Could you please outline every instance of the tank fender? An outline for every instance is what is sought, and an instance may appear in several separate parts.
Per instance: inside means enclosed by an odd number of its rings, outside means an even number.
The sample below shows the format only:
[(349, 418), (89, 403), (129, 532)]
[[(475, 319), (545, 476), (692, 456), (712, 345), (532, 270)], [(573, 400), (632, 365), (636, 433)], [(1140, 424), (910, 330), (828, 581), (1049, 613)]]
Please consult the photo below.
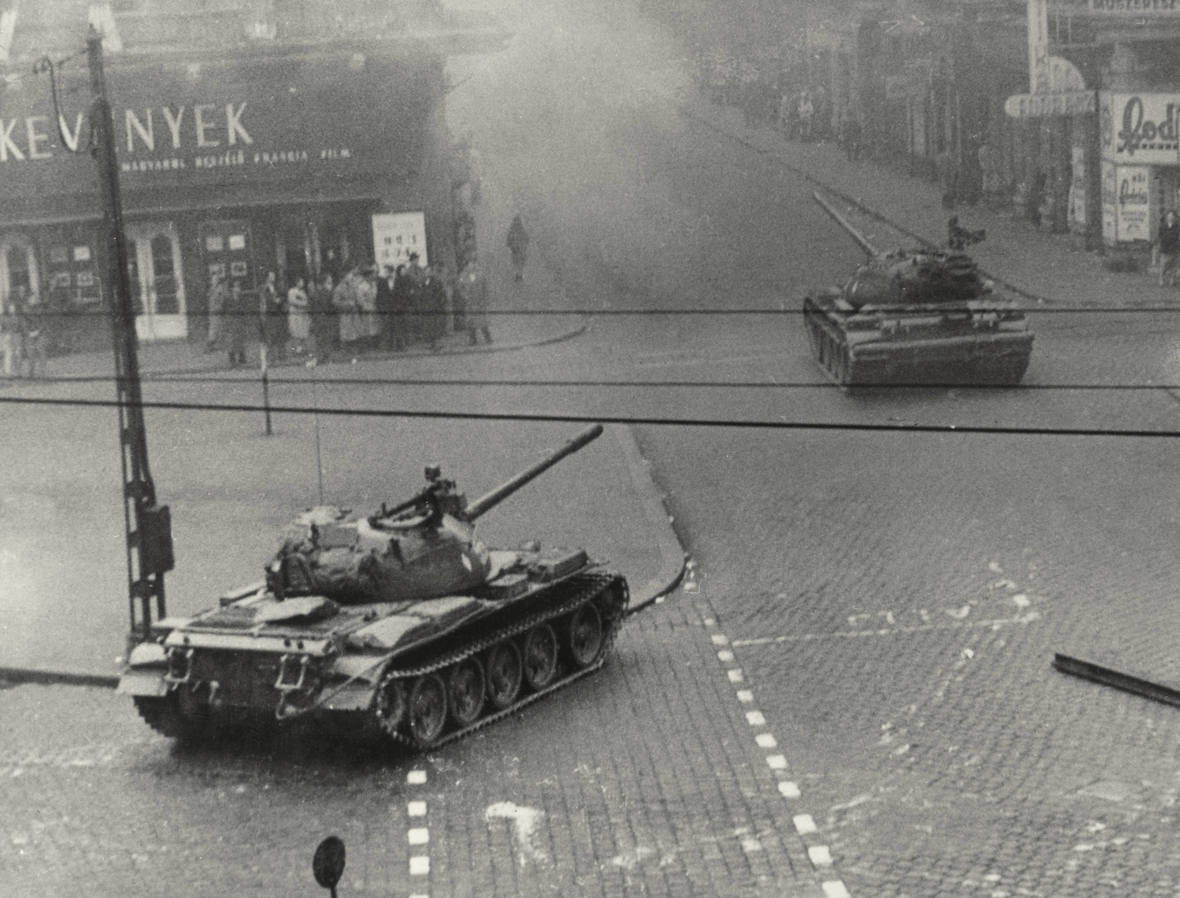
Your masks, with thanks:
[(162, 697), (168, 694), (169, 687), (164, 678), (164, 671), (156, 668), (147, 668), (133, 669), (129, 668), (123, 672), (116, 689), (117, 694), (136, 696)]
[(338, 656), (328, 672), (324, 695), (320, 702), (322, 708), (332, 711), (347, 711), (364, 710), (370, 707), (376, 692), (378, 681), (389, 656), (357, 655)]
[(154, 666), (163, 668), (167, 663), (166, 650), (162, 644), (155, 642), (143, 642), (138, 644), (132, 649), (128, 658), (128, 667), (134, 669)]
[(328, 672), (329, 679), (354, 679), (358, 682), (363, 682), (375, 685), (379, 681), (382, 667), (387, 656), (359, 655), (343, 655), (336, 658)]
[(164, 679), (167, 664), (165, 648), (158, 642), (144, 642), (136, 645), (129, 654), (127, 666), (121, 674), (116, 690), (117, 694), (136, 696), (165, 696), (168, 691), (168, 685)]

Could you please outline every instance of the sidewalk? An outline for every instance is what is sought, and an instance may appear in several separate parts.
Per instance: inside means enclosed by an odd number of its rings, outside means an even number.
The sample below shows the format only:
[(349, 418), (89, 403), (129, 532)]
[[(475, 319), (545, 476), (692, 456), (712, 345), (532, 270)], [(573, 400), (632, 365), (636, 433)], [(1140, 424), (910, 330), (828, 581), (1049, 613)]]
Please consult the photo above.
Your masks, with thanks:
[[(220, 590), (255, 579), (281, 525), (308, 504), (307, 452), (322, 441), (310, 416), (288, 416), (274, 439), (244, 444), (239, 415), (210, 413), (202, 417), (201, 437), (194, 440), (188, 416), (154, 415), (149, 439), (160, 499), (172, 506), (177, 569), (168, 576), (169, 612), (192, 613), (213, 603)], [(126, 583), (122, 548), (97, 538), (122, 534), (122, 509), (117, 501), (89, 505), (83, 522), (62, 520), (62, 529), (96, 535), (79, 543), (69, 558), (53, 546), (56, 480), (39, 464), (34, 422), (14, 419), (0, 441), (9, 468), (0, 503), (17, 494), (43, 498), (51, 521), (9, 521), (26, 546), (8, 574), (28, 583), (21, 606), (6, 609), (6, 627), (0, 627), (0, 679), (41, 682), (110, 682), (126, 628)], [(509, 546), (538, 537), (548, 544), (581, 545), (619, 568), (631, 583), (633, 607), (652, 600), (678, 582), (684, 557), (630, 430), (612, 426), (595, 444), (568, 461), (535, 488), (522, 490), (500, 515), (490, 514), (480, 530), (486, 542)], [(336, 419), (322, 436), (329, 500), (352, 504), (364, 496), (389, 501), (420, 486), (399, 480), (419, 476), (422, 464), (439, 461), (475, 495), (535, 461), (543, 447), (558, 445), (576, 432), (575, 425), (409, 419), (396, 422), (398, 464), (388, 469), (389, 423), (379, 418)], [(415, 362), (450, 356), (457, 367), (476, 354), (516, 350), (575, 337), (587, 328), (583, 315), (561, 313), (567, 302), (551, 271), (539, 264), (530, 267), (523, 283), (514, 282), (507, 265), (489, 266), (494, 300), (490, 328), (495, 343), (470, 346), (465, 332), (448, 335), (433, 354), (427, 346), (357, 356), (366, 377), (400, 377)], [(100, 494), (110, 485), (92, 461), (94, 428), (113, 424), (113, 411), (99, 409), (84, 415), (62, 415), (57, 432), (64, 458), (76, 460), (71, 470), (56, 473)], [(146, 379), (229, 370), (226, 352), (205, 353), (201, 343), (177, 342), (140, 345), (140, 368)], [(50, 359), (47, 379), (114, 377), (113, 352), (97, 352)], [(307, 406), (314, 400), (301, 384), (305, 360), (297, 357), (272, 368), (272, 385), (286, 381), (290, 403)], [(62, 587), (77, 594), (78, 633), (62, 634), (44, 620)], [(323, 381), (357, 368), (341, 355), (321, 368)], [(225, 392), (219, 379), (205, 386), (198, 380), (185, 388), (200, 402), (204, 391)], [(236, 372), (244, 379), (258, 376), (258, 345), (250, 347), (251, 365)], [(13, 390), (41, 383), (12, 379)], [(536, 309), (555, 314), (521, 315), (513, 312)], [(218, 520), (237, 522), (229, 528), (213, 526)], [(200, 560), (220, 559), (213, 570)]]
[[(449, 334), (439, 341), (437, 352), (432, 352), (426, 344), (413, 345), (400, 352), (376, 351), (358, 353), (356, 359), (361, 362), (508, 351), (570, 339), (586, 330), (586, 319), (580, 315), (548, 314), (528, 315), (498, 314), (492, 313), (490, 328), (495, 342), (470, 345), (466, 331)], [(178, 340), (158, 343), (140, 343), (138, 354), (140, 369), (143, 376), (188, 374), (231, 370), (224, 351), (206, 352), (200, 342)], [(46, 365), (48, 378), (114, 377), (113, 351), (98, 351), (51, 358)], [(284, 361), (269, 364), (271, 369), (303, 367), (309, 359), (305, 356), (289, 355)], [(248, 362), (243, 371), (257, 371), (260, 364), (258, 343), (248, 346)], [(351, 364), (352, 358), (339, 351), (325, 366)]]
[[(435, 352), (426, 343), (415, 344), (400, 352), (366, 351), (355, 354), (357, 363), (363, 362), (508, 351), (570, 339), (584, 332), (588, 323), (583, 315), (561, 313), (564, 302), (561, 289), (550, 273), (539, 265), (532, 266), (524, 283), (514, 283), (506, 266), (490, 265), (487, 274), (492, 296), (489, 320), (493, 342), (470, 345), (467, 331), (449, 333), (438, 342)], [(202, 340), (176, 340), (156, 343), (139, 343), (138, 353), (140, 370), (144, 376), (189, 374), (230, 370), (226, 350), (206, 352)], [(105, 348), (99, 351), (49, 358), (46, 368), (48, 378), (114, 377), (113, 351)], [(290, 355), (281, 362), (270, 361), (270, 369), (302, 368), (310, 359), (306, 356)], [(255, 342), (247, 346), (247, 363), (242, 372), (258, 371), (260, 364), (259, 344)], [(321, 363), (329, 372), (332, 366), (352, 364), (354, 358), (339, 348), (329, 362)], [(202, 329), (204, 323), (195, 318), (192, 327)]]
[(987, 240), (969, 250), (988, 276), (1027, 298), (1042, 303), (1073, 307), (1129, 308), (1180, 305), (1180, 293), (1159, 287), (1154, 273), (1115, 273), (1107, 270), (1099, 253), (1072, 248), (1069, 236), (1044, 233), (1024, 219), (980, 205), (945, 210), (936, 184), (868, 161), (849, 162), (834, 143), (805, 143), (789, 141), (770, 127), (745, 127), (740, 109), (715, 106), (696, 94), (682, 104), (682, 113), (727, 134), (824, 188), (866, 208), (919, 240), (938, 245), (945, 243), (948, 217), (958, 215), (965, 228), (987, 230)]

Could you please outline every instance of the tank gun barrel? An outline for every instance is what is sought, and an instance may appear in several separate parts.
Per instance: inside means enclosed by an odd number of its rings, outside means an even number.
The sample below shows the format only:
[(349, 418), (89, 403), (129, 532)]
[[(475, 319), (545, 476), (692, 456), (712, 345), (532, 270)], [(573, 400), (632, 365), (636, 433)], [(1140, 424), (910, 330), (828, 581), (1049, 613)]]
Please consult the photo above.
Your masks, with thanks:
[(469, 505), (463, 514), (464, 520), (473, 521), (565, 457), (581, 449), (603, 433), (603, 425), (595, 424), (580, 433), (561, 447), (498, 487), (492, 490)]
[(861, 247), (869, 255), (875, 257), (882, 255), (881, 251), (876, 247), (841, 214), (818, 192), (813, 192), (813, 197), (824, 209)]

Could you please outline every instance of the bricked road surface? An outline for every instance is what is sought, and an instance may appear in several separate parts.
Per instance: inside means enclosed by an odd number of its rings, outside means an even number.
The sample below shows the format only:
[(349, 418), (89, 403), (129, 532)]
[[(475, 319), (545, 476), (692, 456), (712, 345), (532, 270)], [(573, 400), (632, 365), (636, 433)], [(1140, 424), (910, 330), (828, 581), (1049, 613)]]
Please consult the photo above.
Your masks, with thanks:
[[(310, 871), (311, 854), (319, 840), (333, 832), (345, 840), (348, 857), (341, 895), (662, 895), (821, 896), (822, 871), (816, 872), (791, 821), (795, 809), (779, 790), (783, 773), (772, 768), (747, 716), (754, 704), (741, 701), (711, 638), (708, 607), (684, 597), (670, 600), (629, 621), (606, 669), (509, 721), (422, 759), (388, 758), (319, 745), (278, 745), (234, 740), (203, 749), (180, 750), (139, 723), (127, 700), (103, 690), (28, 686), (0, 691), (0, 714), (7, 723), (0, 737), (0, 882), (6, 895), (53, 898), (66, 895), (319, 896)], [(428, 858), (429, 873), (412, 874), (412, 858)], [(420, 770), (426, 782), (408, 782)]]

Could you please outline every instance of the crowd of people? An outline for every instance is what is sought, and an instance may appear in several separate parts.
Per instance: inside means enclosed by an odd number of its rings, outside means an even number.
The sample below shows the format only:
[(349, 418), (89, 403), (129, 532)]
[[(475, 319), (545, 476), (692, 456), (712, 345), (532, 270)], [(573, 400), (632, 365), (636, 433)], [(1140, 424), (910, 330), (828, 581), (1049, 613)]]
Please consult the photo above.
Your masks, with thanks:
[(47, 350), (46, 313), (41, 304), (35, 301), (26, 287), (20, 286), (12, 293), (0, 300), (0, 351), (3, 355), (3, 373), (5, 377), (21, 377), (38, 378), (44, 373)]
[(782, 72), (782, 62), (777, 60), (761, 61), (746, 59), (715, 51), (703, 54), (698, 58), (697, 77), (704, 93), (713, 102), (723, 105), (741, 107), (746, 125), (775, 127), (789, 138), (804, 141), (836, 140), (852, 144), (852, 131), (859, 131), (858, 122), (849, 113), (836, 117), (824, 86), (793, 85)]
[(268, 271), (257, 291), (247, 291), (237, 278), (227, 286), (224, 275), (214, 275), (208, 292), (209, 322), (206, 351), (227, 351), (231, 367), (245, 365), (247, 345), (258, 343), (268, 364), (282, 362), (290, 355), (315, 358), (319, 363), (342, 357), (352, 359), (365, 352), (397, 352), (419, 344), (436, 351), (449, 328), (467, 333), (470, 344), (492, 340), (487, 318), (488, 290), (485, 275), (472, 258), (455, 279), (442, 266), (421, 264), (418, 253), (410, 253), (408, 262), (394, 267), (327, 265), (317, 278), (295, 273), (283, 290), (274, 271)]

